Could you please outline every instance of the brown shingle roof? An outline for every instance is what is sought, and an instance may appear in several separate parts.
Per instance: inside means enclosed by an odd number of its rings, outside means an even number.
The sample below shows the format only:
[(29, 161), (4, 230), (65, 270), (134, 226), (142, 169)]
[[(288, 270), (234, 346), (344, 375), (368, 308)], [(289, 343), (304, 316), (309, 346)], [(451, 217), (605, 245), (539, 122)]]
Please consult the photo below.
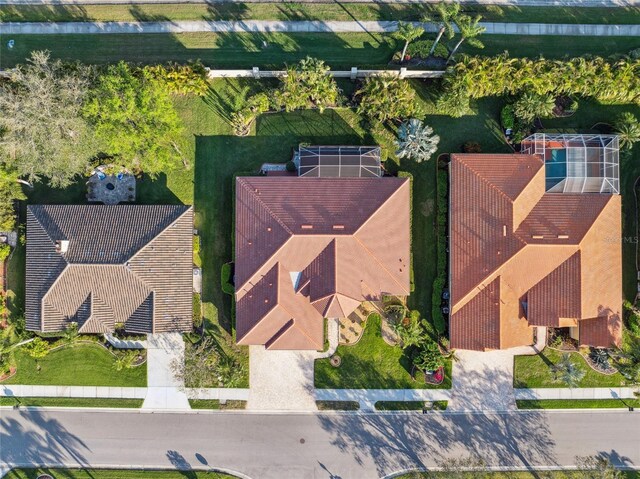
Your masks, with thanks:
[[(544, 165), (535, 155), (508, 155), (453, 155), (450, 167), (450, 239), (451, 343), (475, 349), (493, 348), (527, 343), (531, 336), (527, 329), (519, 327), (517, 318), (524, 312), (519, 303), (526, 300), (529, 324), (556, 326), (564, 319), (576, 319), (619, 315), (621, 307), (621, 244), (604, 237), (620, 236), (620, 197), (616, 195), (584, 194), (545, 194)], [(497, 280), (501, 280), (499, 291), (501, 304), (499, 310), (478, 296)], [(470, 325), (469, 309), (477, 318), (477, 324)], [(495, 330), (500, 331), (499, 347), (495, 341)]]
[[(124, 323), (127, 331), (138, 332), (186, 331), (191, 329), (192, 318), (192, 208), (184, 206), (117, 205), (31, 205), (27, 209), (26, 314), (28, 329), (42, 331), (60, 331), (71, 321), (77, 322), (81, 332), (95, 333), (113, 331), (116, 323)], [(68, 241), (68, 250), (57, 252), (56, 241)]]
[[(272, 349), (320, 349), (323, 343), (323, 317), (347, 316), (364, 300), (379, 297), (381, 293), (405, 295), (409, 293), (409, 260), (410, 238), (409, 183), (407, 179), (393, 178), (293, 178), (239, 177), (236, 181), (236, 327), (238, 342), (242, 344), (263, 344)], [(255, 298), (267, 295), (278, 304), (272, 311), (255, 304)], [(277, 294), (264, 283), (274, 274), (278, 278), (266, 282), (277, 286)]]

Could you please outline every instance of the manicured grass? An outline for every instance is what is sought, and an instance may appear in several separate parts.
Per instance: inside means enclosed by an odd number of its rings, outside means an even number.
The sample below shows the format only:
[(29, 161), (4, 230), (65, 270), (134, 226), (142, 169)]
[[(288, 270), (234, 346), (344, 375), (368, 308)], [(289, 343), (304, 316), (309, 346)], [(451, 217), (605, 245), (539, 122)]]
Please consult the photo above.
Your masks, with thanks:
[[(53, 351), (37, 362), (26, 353), (22, 348), (15, 352), (17, 371), (15, 375), (0, 384), (42, 385), (109, 386), (136, 387), (146, 387), (147, 371), (146, 364), (134, 368), (117, 371), (113, 368), (114, 356), (102, 346), (91, 344), (81, 344), (70, 347), (66, 347)], [(41, 370), (37, 369), (39, 363)]]
[[(434, 5), (404, 4), (318, 3), (274, 3), (235, 3), (229, 4), (158, 4), (124, 5), (5, 5), (0, 13), (0, 21), (139, 21), (180, 20), (337, 20), (341, 21), (362, 20), (421, 20), (425, 14), (435, 10)], [(573, 23), (628, 24), (640, 23), (640, 9), (631, 7), (617, 8), (536, 7), (464, 5), (462, 10), (469, 15), (482, 14), (483, 21), (494, 22)]]
[[(584, 472), (578, 471), (546, 471), (520, 471), (498, 472), (483, 472), (482, 477), (493, 479), (539, 479), (543, 477), (546, 479), (584, 479), (592, 476), (586, 476)], [(450, 477), (449, 473), (445, 476), (446, 473), (434, 472), (417, 472), (404, 474), (395, 477), (398, 479), (436, 479), (444, 477)], [(636, 479), (640, 477), (639, 471), (620, 471), (624, 479)]]
[(100, 469), (53, 469), (40, 468), (36, 469), (15, 469), (10, 472), (4, 477), (8, 479), (36, 479), (38, 475), (46, 473), (51, 475), (55, 478), (76, 479), (183, 479), (187, 478), (192, 479), (234, 479), (236, 476), (215, 472), (187, 471), (179, 471), (173, 470), (169, 471), (149, 470), (140, 471), (130, 470)]
[(374, 312), (367, 320), (361, 339), (355, 345), (342, 345), (337, 348), (336, 353), (343, 360), (338, 368), (332, 366), (328, 358), (315, 360), (315, 384), (316, 388), (355, 389), (361, 388), (372, 389), (388, 389), (451, 388), (451, 362), (447, 361), (445, 369), (446, 379), (440, 386), (434, 386), (427, 384), (422, 380), (412, 380), (410, 373), (412, 365), (410, 360), (399, 347), (390, 346), (383, 341), (381, 334), (381, 317)]
[(21, 407), (69, 407), (76, 408), (80, 407), (95, 408), (140, 408), (143, 403), (143, 399), (123, 399), (101, 398), (68, 398), (46, 397), (22, 397), (18, 398), (12, 397), (0, 397), (0, 406), (13, 406), (18, 405)]
[(360, 406), (357, 401), (316, 401), (316, 405), (320, 411), (329, 410), (346, 411), (359, 410)]
[(601, 399), (597, 400), (517, 400), (516, 402), (519, 409), (576, 409), (580, 408), (589, 409), (623, 408), (634, 407), (640, 407), (640, 400), (634, 399)]
[[(514, 387), (519, 388), (547, 388), (568, 387), (562, 381), (554, 379), (553, 365), (561, 359), (563, 353), (546, 347), (542, 352), (536, 355), (526, 356), (515, 356), (514, 373)], [(592, 369), (578, 353), (570, 353), (572, 363), (585, 372), (585, 376), (580, 382), (579, 387), (616, 387), (625, 385), (625, 381), (622, 375), (618, 373), (611, 375), (606, 375), (599, 373)]]
[(225, 403), (227, 404), (221, 404), (219, 400), (205, 400), (189, 399), (189, 403), (192, 409), (202, 409), (221, 410), (246, 409), (246, 401), (234, 400), (230, 400)]
[[(189, 60), (201, 59), (205, 65), (215, 68), (249, 68), (253, 66), (281, 69), (285, 63), (292, 63), (308, 55), (323, 59), (334, 69), (341, 68), (360, 67), (385, 68), (394, 52), (400, 48), (398, 42), (389, 34), (365, 33), (348, 33), (344, 34), (326, 33), (317, 34), (281, 33), (218, 33), (203, 32), (186, 34), (32, 35), (10, 35), (15, 41), (14, 49), (8, 49), (5, 41), (0, 46), (0, 68), (9, 68), (24, 61), (32, 50), (48, 49), (53, 57), (99, 64), (111, 63), (122, 60), (148, 64), (168, 61), (185, 62)], [(486, 47), (482, 50), (463, 44), (460, 52), (488, 55), (509, 51), (512, 56), (536, 56), (543, 55), (547, 58), (560, 58), (587, 54), (607, 56), (616, 53), (626, 54), (632, 49), (640, 47), (640, 37), (593, 37), (482, 35)]]
[[(425, 407), (425, 401), (379, 401), (375, 403), (375, 409), (382, 411), (394, 411), (417, 410), (423, 410)], [(431, 410), (445, 410), (447, 407), (447, 401), (434, 401)]]

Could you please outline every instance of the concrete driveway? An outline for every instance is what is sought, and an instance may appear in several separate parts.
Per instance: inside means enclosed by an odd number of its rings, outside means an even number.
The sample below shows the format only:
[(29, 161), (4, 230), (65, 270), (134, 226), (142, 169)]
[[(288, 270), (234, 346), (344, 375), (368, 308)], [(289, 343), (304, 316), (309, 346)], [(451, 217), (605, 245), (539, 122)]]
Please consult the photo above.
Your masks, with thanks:
[(175, 360), (184, 362), (184, 342), (181, 333), (160, 333), (147, 335), (147, 374), (148, 392), (141, 409), (158, 409), (173, 410), (190, 409), (187, 397), (184, 391), (184, 385), (176, 379), (170, 364)]
[(246, 409), (264, 411), (317, 411), (314, 393), (314, 359), (330, 356), (337, 346), (339, 333), (338, 320), (330, 319), (328, 327), (329, 343), (329, 350), (324, 353), (313, 351), (273, 351), (267, 350), (262, 346), (250, 346), (250, 392)]

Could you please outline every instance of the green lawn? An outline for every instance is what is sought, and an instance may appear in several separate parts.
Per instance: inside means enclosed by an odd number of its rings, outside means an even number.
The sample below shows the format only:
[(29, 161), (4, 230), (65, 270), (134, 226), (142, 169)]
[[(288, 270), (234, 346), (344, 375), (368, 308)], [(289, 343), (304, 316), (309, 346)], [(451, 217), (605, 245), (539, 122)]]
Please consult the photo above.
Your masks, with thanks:
[(603, 399), (601, 400), (517, 400), (516, 402), (519, 409), (575, 409), (579, 408), (590, 409), (595, 409), (640, 407), (640, 400), (628, 399)]
[[(17, 371), (15, 375), (0, 384), (82, 386), (111, 386), (134, 387), (146, 387), (147, 371), (146, 364), (134, 368), (117, 371), (113, 368), (114, 356), (102, 346), (91, 344), (81, 344), (70, 347), (66, 347), (51, 352), (37, 362), (21, 349), (15, 352)], [(39, 363), (40, 370), (36, 369)]]
[(101, 398), (66, 398), (44, 397), (22, 397), (18, 398), (12, 397), (0, 397), (0, 406), (13, 406), (18, 405), (22, 407), (71, 407), (76, 408), (80, 407), (95, 408), (140, 408), (143, 403), (143, 399), (123, 399)]
[[(202, 33), (170, 34), (49, 35), (10, 35), (15, 41), (15, 47), (9, 51), (5, 41), (0, 46), (0, 68), (10, 68), (23, 61), (32, 50), (45, 49), (50, 51), (53, 57), (99, 64), (110, 63), (122, 60), (149, 64), (170, 61), (185, 62), (189, 60), (201, 59), (205, 65), (215, 68), (249, 68), (256, 66), (281, 69), (285, 62), (292, 63), (308, 55), (326, 60), (332, 68), (368, 67), (385, 68), (395, 50), (399, 49), (399, 43), (389, 34), (359, 33), (338, 34), (332, 33), (311, 34), (287, 33), (249, 33), (235, 34), (200, 32)], [(483, 35), (482, 40), (487, 47), (482, 50), (463, 44), (460, 51), (475, 54), (491, 55), (508, 50), (512, 56), (534, 56), (543, 55), (548, 58), (559, 58), (587, 54), (608, 56), (615, 53), (628, 53), (631, 49), (640, 47), (640, 37), (590, 37)], [(264, 49), (263, 42), (269, 45)]]
[(316, 388), (347, 389), (390, 389), (451, 388), (451, 362), (447, 361), (445, 369), (446, 373), (445, 381), (439, 386), (428, 385), (422, 380), (413, 380), (410, 375), (411, 367), (411, 360), (405, 356), (401, 348), (387, 345), (382, 338), (381, 331), (380, 316), (375, 313), (369, 316), (361, 339), (354, 345), (339, 345), (335, 353), (342, 358), (341, 365), (336, 368), (331, 365), (328, 358), (315, 360), (315, 384)]
[[(385, 411), (397, 411), (418, 410), (422, 411), (425, 407), (425, 401), (377, 401), (375, 405), (376, 410)], [(447, 410), (448, 401), (434, 401), (430, 410), (438, 411)]]
[(76, 479), (186, 479), (234, 479), (236, 476), (215, 472), (187, 471), (170, 471), (148, 470), (144, 471), (105, 469), (40, 469), (15, 469), (9, 472), (5, 477), (7, 479), (35, 479), (41, 474), (46, 473), (51, 475), (55, 478)]
[[(536, 355), (526, 356), (515, 356), (514, 361), (514, 387), (519, 388), (548, 388), (567, 387), (563, 382), (554, 379), (552, 367), (556, 363), (561, 359), (562, 355), (559, 351), (548, 348), (545, 348), (542, 352)], [(571, 361), (586, 373), (578, 387), (617, 387), (625, 385), (625, 381), (622, 375), (618, 373), (611, 375), (607, 375), (601, 374), (592, 369), (578, 353), (571, 353)]]
[[(239, 20), (243, 19), (266, 20), (338, 20), (343, 21), (356, 20), (420, 20), (426, 12), (434, 11), (434, 5), (404, 4), (320, 3), (312, 4), (290, 2), (274, 4), (256, 3), (235, 3), (229, 4), (161, 4), (118, 5), (5, 5), (0, 12), (0, 21), (137, 21), (178, 20)], [(617, 8), (535, 7), (464, 5), (462, 10), (470, 15), (481, 14), (484, 21), (508, 22), (625, 24), (640, 23), (640, 9), (631, 7)]]
[(226, 410), (241, 409), (246, 409), (246, 401), (234, 400), (230, 400), (225, 403), (227, 404), (221, 404), (219, 400), (205, 400), (189, 399), (189, 403), (192, 409)]
[(338, 401), (324, 400), (316, 401), (316, 405), (320, 411), (332, 411), (330, 410), (339, 411), (352, 411), (359, 410), (360, 406), (357, 401)]
[[(493, 479), (539, 479), (543, 477), (546, 479), (585, 479), (593, 476), (586, 476), (582, 471), (543, 471), (526, 471), (494, 472), (483, 474), (483, 477), (487, 477)], [(396, 476), (396, 479), (438, 479), (442, 477), (452, 477), (449, 475), (445, 476), (445, 473), (435, 472), (415, 472)], [(636, 479), (640, 477), (640, 472), (636, 471), (621, 471), (623, 479)]]

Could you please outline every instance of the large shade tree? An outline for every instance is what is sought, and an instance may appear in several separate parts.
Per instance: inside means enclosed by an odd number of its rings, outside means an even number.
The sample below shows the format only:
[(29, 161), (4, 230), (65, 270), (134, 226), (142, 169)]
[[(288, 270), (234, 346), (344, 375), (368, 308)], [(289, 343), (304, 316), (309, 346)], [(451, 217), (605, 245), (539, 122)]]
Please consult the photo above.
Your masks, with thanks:
[(434, 134), (433, 129), (418, 119), (413, 118), (405, 122), (400, 126), (396, 143), (398, 148), (395, 154), (400, 158), (406, 158), (411, 159), (419, 163), (425, 161), (429, 160), (436, 151), (440, 140), (439, 136)]
[(182, 153), (182, 126), (169, 94), (163, 83), (155, 78), (148, 70), (134, 68), (123, 62), (107, 67), (104, 74), (100, 76), (85, 105), (84, 112), (94, 128), (102, 151), (112, 162), (134, 171), (143, 171), (151, 176), (176, 167), (180, 162), (187, 163)]
[(64, 187), (70, 184), (77, 175), (85, 172), (96, 151), (94, 136), (82, 113), (82, 106), (87, 94), (93, 70), (89, 67), (78, 64), (65, 64), (58, 60), (51, 60), (48, 51), (34, 51), (26, 63), (12, 70), (9, 81), (0, 84), (0, 157), (5, 169), (15, 175), (15, 180), (22, 178), (30, 182), (45, 180), (53, 187)]

